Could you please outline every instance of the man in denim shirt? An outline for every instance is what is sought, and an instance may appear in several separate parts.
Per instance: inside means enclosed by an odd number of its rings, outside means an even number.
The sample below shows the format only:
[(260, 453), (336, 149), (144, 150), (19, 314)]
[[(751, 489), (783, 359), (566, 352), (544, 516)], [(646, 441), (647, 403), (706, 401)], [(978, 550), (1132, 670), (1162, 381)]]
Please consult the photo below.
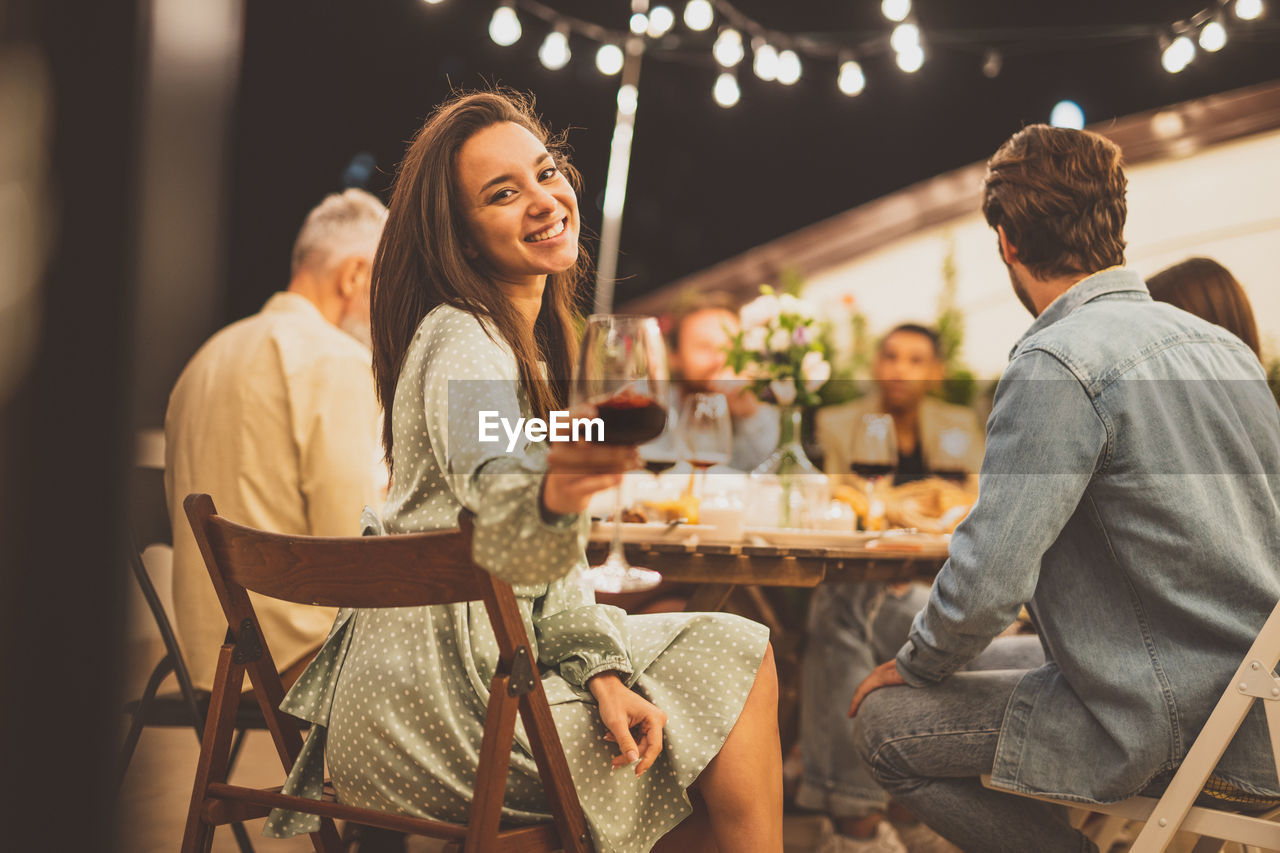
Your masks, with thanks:
[[(1016, 133), (990, 160), (982, 204), (1019, 299), (1037, 319), (1013, 350), (990, 415), (978, 502), (952, 539), (950, 555), (898, 656), (868, 677), (852, 701), (861, 746), (879, 782), (943, 835), (970, 851), (1091, 851), (1093, 844), (1069, 826), (1061, 808), (983, 788), (978, 776), (989, 772), (996, 787), (1089, 802), (1113, 801), (1166, 785), (1280, 595), (1280, 416), (1257, 358), (1241, 341), (1218, 327), (1151, 298), (1140, 276), (1124, 268), (1125, 179), (1117, 146), (1092, 133), (1035, 125)], [(1238, 793), (1280, 797), (1261, 708), (1256, 705), (1215, 771), (1218, 784)], [(1030, 670), (959, 671), (1012, 621), (1025, 602), (1046, 650), (1046, 664)]]

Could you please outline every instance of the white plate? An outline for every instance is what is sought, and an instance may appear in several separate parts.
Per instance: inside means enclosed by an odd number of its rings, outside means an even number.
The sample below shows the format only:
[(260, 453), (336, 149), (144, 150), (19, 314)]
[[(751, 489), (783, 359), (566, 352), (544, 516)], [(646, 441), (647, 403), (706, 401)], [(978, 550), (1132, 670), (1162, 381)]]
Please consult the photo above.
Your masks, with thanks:
[[(628, 543), (682, 542), (696, 535), (701, 539), (713, 539), (716, 528), (710, 525), (690, 524), (679, 524), (673, 526), (667, 522), (630, 523), (625, 521), (622, 525), (622, 541)], [(603, 521), (593, 521), (589, 537), (593, 541), (610, 541), (613, 535), (614, 527), (613, 522)]]
[(885, 534), (880, 532), (811, 530), (790, 528), (748, 527), (743, 530), (747, 540), (760, 539), (774, 546), (800, 548), (807, 547), (818, 548), (861, 547)]

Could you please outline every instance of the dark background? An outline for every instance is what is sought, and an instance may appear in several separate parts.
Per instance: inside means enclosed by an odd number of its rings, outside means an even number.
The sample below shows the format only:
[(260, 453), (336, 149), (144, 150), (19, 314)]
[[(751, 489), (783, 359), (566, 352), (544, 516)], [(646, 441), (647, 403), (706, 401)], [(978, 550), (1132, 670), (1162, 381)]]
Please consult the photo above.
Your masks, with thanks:
[[(710, 91), (717, 72), (709, 51), (714, 32), (691, 34), (680, 21), (684, 0), (675, 0), (677, 51), (646, 54), (622, 237), (617, 300), (658, 287), (759, 244), (935, 174), (983, 159), (1024, 122), (1047, 121), (1052, 106), (1063, 97), (1078, 101), (1091, 123), (1280, 77), (1280, 40), (1273, 9), (1258, 22), (1229, 22), (1229, 44), (1217, 54), (1201, 53), (1186, 71), (1172, 76), (1161, 68), (1156, 32), (1205, 8), (1206, 0), (1050, 3), (916, 0), (916, 14), (926, 42), (927, 61), (914, 76), (899, 71), (890, 53), (863, 58), (868, 87), (852, 100), (837, 91), (835, 61), (806, 60), (802, 81), (791, 87), (758, 81), (749, 69), (750, 55), (740, 68), (741, 101), (728, 111), (714, 104)], [(374, 155), (378, 169), (366, 186), (384, 197), (406, 143), (428, 113), (455, 88), (501, 83), (535, 92), (541, 112), (554, 129), (568, 128), (584, 180), (583, 222), (597, 232), (619, 78), (600, 75), (594, 64), (595, 43), (572, 37), (573, 60), (559, 72), (543, 69), (535, 53), (549, 26), (522, 11), (523, 36), (513, 47), (498, 47), (486, 33), (495, 2), (451, 0), (432, 6), (417, 0), (250, 0), (246, 13), (244, 65), (232, 147), (228, 319), (250, 314), (287, 282), (289, 247), (305, 212), (327, 192), (342, 188), (345, 168), (362, 151)], [(735, 7), (769, 29), (852, 46), (890, 33), (876, 0), (734, 1)], [(630, 7), (626, 0), (547, 0), (553, 9), (617, 30), (625, 29)], [(983, 51), (993, 45), (1003, 47), (1003, 71), (993, 80), (981, 73)]]

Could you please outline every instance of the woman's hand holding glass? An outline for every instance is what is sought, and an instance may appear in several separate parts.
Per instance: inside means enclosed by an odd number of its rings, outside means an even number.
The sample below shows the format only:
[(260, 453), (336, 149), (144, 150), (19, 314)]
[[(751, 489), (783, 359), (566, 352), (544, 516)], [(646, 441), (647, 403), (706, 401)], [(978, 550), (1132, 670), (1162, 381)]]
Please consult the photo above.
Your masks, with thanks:
[[(638, 450), (634, 445), (613, 445), (580, 441), (576, 442), (553, 443), (547, 457), (547, 472), (543, 482), (541, 501), (544, 512), (551, 515), (571, 515), (586, 511), (593, 495), (597, 492), (616, 487), (620, 484), (624, 472), (643, 466)], [(575, 407), (569, 412), (572, 418), (592, 418), (597, 414), (593, 405), (586, 404)]]
[[(609, 672), (594, 677), (588, 683), (588, 688), (596, 698), (602, 722), (608, 730), (605, 739), (617, 743), (620, 754), (612, 760), (612, 770), (636, 762), (635, 774), (639, 776), (651, 767), (661, 753), (663, 745), (662, 734), (667, 718), (663, 711), (626, 686), (615, 673)], [(633, 733), (638, 732), (638, 741)]]

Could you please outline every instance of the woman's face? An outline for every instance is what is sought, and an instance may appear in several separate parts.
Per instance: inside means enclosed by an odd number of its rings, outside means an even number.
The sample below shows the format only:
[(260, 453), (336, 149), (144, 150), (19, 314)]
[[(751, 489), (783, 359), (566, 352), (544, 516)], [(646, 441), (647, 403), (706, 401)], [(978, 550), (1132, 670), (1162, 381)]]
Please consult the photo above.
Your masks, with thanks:
[(484, 258), (504, 283), (521, 284), (570, 268), (577, 259), (579, 227), (577, 199), (573, 189), (541, 142), (524, 127), (510, 122), (487, 126), (468, 139), (459, 151), (456, 164), (458, 185), (470, 235), (468, 254)]

